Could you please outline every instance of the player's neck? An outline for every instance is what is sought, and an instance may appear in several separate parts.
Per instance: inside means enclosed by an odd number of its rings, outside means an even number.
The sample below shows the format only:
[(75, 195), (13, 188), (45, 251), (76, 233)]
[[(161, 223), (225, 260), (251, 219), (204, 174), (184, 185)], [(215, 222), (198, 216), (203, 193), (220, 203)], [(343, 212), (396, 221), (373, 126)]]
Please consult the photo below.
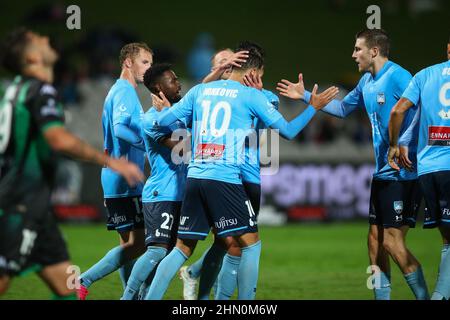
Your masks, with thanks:
[(131, 72), (130, 70), (124, 68), (121, 73), (120, 75), (120, 79), (122, 79), (126, 80), (135, 88), (137, 88), (137, 84), (134, 77)]
[(231, 80), (236, 81), (242, 84), (243, 84), (243, 82), (244, 74), (235, 70), (233, 70), (228, 80)]
[(33, 65), (26, 67), (23, 71), (23, 75), (26, 76), (33, 77), (47, 83), (53, 83), (54, 79), (53, 67), (51, 66), (47, 67), (40, 65)]
[(381, 57), (378, 59), (374, 60), (373, 66), (372, 66), (371, 70), (369, 70), (373, 77), (375, 77), (378, 73), (384, 66), (385, 64), (388, 60), (388, 58)]

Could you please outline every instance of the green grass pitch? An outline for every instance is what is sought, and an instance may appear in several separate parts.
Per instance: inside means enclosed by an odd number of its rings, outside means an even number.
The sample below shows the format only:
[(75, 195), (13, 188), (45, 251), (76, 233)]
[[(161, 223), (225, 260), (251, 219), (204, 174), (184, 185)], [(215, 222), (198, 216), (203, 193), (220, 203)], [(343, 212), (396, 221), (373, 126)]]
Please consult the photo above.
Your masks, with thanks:
[[(260, 234), (262, 241), (262, 250), (257, 299), (373, 299), (373, 292), (366, 287), (368, 262), (366, 244), (368, 225), (363, 222), (353, 223), (309, 224), (292, 224), (281, 227), (260, 226)], [(67, 241), (72, 258), (72, 262), (84, 271), (104, 255), (107, 251), (118, 243), (118, 236), (113, 232), (107, 232), (103, 225), (62, 225), (62, 229)], [(434, 287), (440, 255), (441, 241), (437, 230), (424, 230), (419, 226), (410, 230), (407, 238), (408, 246), (421, 263), (423, 267), (430, 293)], [(2, 299), (47, 299), (51, 296), (50, 292), (35, 274), (30, 274), (13, 280), (9, 291)], [(91, 286), (88, 299), (118, 300), (123, 290), (117, 271)], [(410, 299), (414, 298), (398, 268), (391, 261), (392, 273), (392, 299)], [(182, 299), (182, 284), (177, 275), (166, 292), (165, 299)], [(194, 262), (211, 242), (209, 238), (205, 241), (200, 241), (194, 255), (187, 263)]]

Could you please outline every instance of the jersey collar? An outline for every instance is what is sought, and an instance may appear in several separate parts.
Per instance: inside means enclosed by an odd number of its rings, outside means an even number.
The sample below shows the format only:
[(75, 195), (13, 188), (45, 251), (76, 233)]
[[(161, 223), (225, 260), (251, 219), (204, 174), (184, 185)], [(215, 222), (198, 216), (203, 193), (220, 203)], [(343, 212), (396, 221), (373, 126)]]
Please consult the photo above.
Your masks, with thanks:
[(389, 60), (387, 60), (383, 66), (379, 71), (373, 78), (375, 81), (379, 79), (390, 67), (390, 66), (394, 63)]

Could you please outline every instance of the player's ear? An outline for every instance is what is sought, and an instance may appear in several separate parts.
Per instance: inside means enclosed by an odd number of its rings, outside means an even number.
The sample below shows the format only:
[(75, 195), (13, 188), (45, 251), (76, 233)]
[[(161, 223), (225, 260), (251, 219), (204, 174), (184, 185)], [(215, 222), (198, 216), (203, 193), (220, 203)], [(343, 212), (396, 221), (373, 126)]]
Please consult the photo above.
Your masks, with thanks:
[(372, 58), (374, 58), (379, 55), (379, 49), (378, 47), (374, 47), (370, 49), (372, 54)]
[(125, 59), (124, 62), (124, 66), (127, 68), (131, 68), (132, 64), (132, 62), (131, 57), (130, 59), (129, 57)]

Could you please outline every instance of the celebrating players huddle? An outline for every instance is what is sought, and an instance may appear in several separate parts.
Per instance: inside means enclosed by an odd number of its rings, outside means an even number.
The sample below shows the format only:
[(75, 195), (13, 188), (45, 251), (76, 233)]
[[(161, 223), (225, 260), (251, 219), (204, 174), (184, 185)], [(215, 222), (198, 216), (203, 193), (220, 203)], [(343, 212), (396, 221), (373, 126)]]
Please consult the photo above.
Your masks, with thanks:
[[(181, 97), (181, 86), (170, 64), (153, 64), (153, 52), (145, 43), (131, 43), (123, 47), (120, 54), (122, 73), (105, 98), (102, 120), (104, 139), (104, 153), (101, 158), (91, 148), (71, 148), (79, 152), (53, 147), (51, 133), (53, 124), (62, 131), (62, 120), (58, 112), (48, 112), (50, 101), (38, 97), (31, 100), (24, 97), (23, 87), (38, 80), (45, 82), (36, 91), (42, 93), (52, 83), (52, 77), (44, 77), (54, 66), (41, 58), (37, 63), (29, 53), (26, 36), (20, 43), (19, 67), (13, 70), (26, 79), (14, 82), (2, 101), (0, 115), (7, 115), (18, 129), (21, 108), (29, 113), (31, 145), (45, 136), (51, 149), (103, 165), (101, 179), (108, 216), (107, 229), (119, 232), (120, 243), (81, 276), (76, 291), (79, 299), (85, 300), (91, 284), (119, 269), (124, 289), (121, 300), (161, 300), (177, 271), (184, 282), (184, 299), (209, 299), (212, 289), (216, 300), (230, 299), (236, 290), (238, 299), (255, 299), (262, 243), (259, 237), (257, 221), (261, 194), (259, 157), (260, 129), (276, 129), (282, 137), (289, 140), (297, 136), (319, 110), (338, 117), (345, 117), (357, 108), (365, 108), (371, 122), (376, 164), (372, 182), (369, 217), (368, 252), (375, 283), (375, 299), (390, 299), (390, 256), (397, 264), (417, 299), (430, 299), (421, 265), (405, 245), (407, 230), (414, 225), (422, 194), (426, 203), (424, 228), (439, 227), (444, 243), (436, 286), (431, 299), (450, 299), (450, 256), (448, 249), (450, 238), (450, 61), (423, 70), (414, 77), (399, 65), (389, 60), (389, 38), (383, 30), (362, 30), (357, 34), (353, 56), (363, 76), (355, 88), (341, 100), (337, 100), (338, 88), (333, 86), (319, 94), (317, 84), (311, 92), (305, 90), (301, 73), (296, 84), (284, 79), (276, 86), (280, 94), (291, 99), (303, 101), (309, 106), (289, 123), (278, 111), (279, 99), (275, 94), (263, 88), (264, 50), (256, 44), (244, 40), (235, 50), (225, 49), (213, 55), (211, 74)], [(18, 209), (22, 203), (31, 203), (26, 192), (7, 190), (12, 175), (25, 178), (27, 158), (33, 156), (28, 143), (20, 143), (17, 131), (0, 124), (2, 133), (11, 134), (0, 136), (0, 288), (4, 291), (10, 278), (25, 268), (36, 257), (35, 250), (45, 251), (47, 228), (36, 222), (48, 217), (47, 206), (40, 210), (31, 207), (23, 212)], [(204, 240), (211, 230), (215, 241), (198, 261), (188, 267), (183, 265), (193, 253), (198, 240)], [(62, 254), (40, 263), (46, 268), (67, 267), (68, 261), (64, 241), (58, 239)], [(144, 114), (135, 89), (141, 82), (151, 91), (153, 106)], [(60, 297), (73, 295), (73, 291), (60, 289), (66, 279), (61, 273), (50, 287)], [(139, 181), (146, 156), (152, 171), (145, 184)], [(11, 219), (19, 213), (23, 221), (13, 229)], [(36, 181), (50, 189), (50, 180), (43, 175)], [(36, 160), (43, 169), (50, 162), (37, 154)], [(30, 241), (23, 230), (31, 230), (35, 237)], [(47, 203), (50, 196), (40, 194), (39, 201)], [(72, 146), (86, 145), (77, 139)], [(82, 155), (83, 150), (91, 152), (92, 157)], [(37, 183), (26, 190), (37, 188)], [(22, 250), (27, 241), (27, 251)], [(16, 150), (23, 150), (19, 157)]]

